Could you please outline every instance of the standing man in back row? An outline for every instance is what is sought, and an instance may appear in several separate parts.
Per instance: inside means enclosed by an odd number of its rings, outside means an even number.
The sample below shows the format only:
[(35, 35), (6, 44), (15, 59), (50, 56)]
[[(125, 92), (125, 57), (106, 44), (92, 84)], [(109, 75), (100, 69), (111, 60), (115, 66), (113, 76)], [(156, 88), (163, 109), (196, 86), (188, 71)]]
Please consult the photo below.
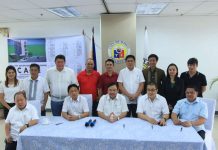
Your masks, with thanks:
[[(191, 85), (191, 86), (195, 86), (196, 87), (198, 91), (198, 95), (196, 96), (201, 97), (203, 97), (202, 93), (206, 91), (207, 81), (205, 75), (197, 71), (198, 64), (198, 60), (195, 58), (190, 58), (187, 63), (188, 67), (188, 71), (187, 72), (183, 72), (180, 77), (184, 82), (184, 91), (185, 91), (187, 87)], [(184, 97), (185, 97), (185, 93), (184, 92)]]
[(94, 68), (94, 60), (92, 58), (88, 58), (86, 62), (86, 69), (80, 72), (77, 77), (79, 83), (80, 89), (80, 94), (92, 94), (93, 105), (92, 106), (92, 116), (97, 116), (97, 109), (99, 98), (97, 86), (98, 81), (100, 76), (99, 72), (95, 71)]
[(123, 95), (125, 96), (127, 103), (129, 111), (127, 114), (127, 118), (131, 116), (136, 118), (137, 116), (136, 111), (137, 107), (137, 103), (138, 97), (141, 95), (142, 89), (143, 91), (145, 79), (144, 78), (141, 70), (135, 67), (135, 56), (133, 55), (127, 55), (125, 59), (126, 64), (126, 68), (122, 69), (119, 74), (117, 82), (118, 82), (119, 88)]
[(158, 60), (159, 59), (157, 55), (155, 54), (150, 54), (148, 57), (149, 67), (146, 69), (145, 69), (142, 71), (145, 79), (144, 92), (143, 91), (144, 95), (147, 91), (147, 84), (151, 82), (155, 83), (157, 86), (158, 90), (158, 94), (162, 94), (162, 83), (165, 77), (165, 72), (161, 69), (156, 67)]
[(114, 70), (114, 60), (112, 59), (107, 59), (105, 62), (105, 64), (106, 72), (101, 75), (98, 83), (99, 95), (99, 97), (103, 95), (106, 95), (108, 91), (108, 86), (112, 83), (118, 82), (117, 81), (118, 75)]
[(39, 77), (40, 70), (40, 66), (37, 64), (31, 64), (30, 67), (30, 77), (25, 78), (23, 81), (23, 88), (26, 93), (27, 97), (27, 99), (31, 104), (35, 106), (39, 114), (41, 114), (41, 116), (45, 116), (46, 115), (46, 111), (45, 109), (48, 97), (49, 91), (49, 87), (46, 79), (40, 76)]
[(46, 78), (48, 82), (50, 88), (51, 104), (51, 108), (53, 116), (61, 116), (61, 113), (64, 100), (68, 95), (68, 93), (67, 89), (70, 84), (78, 84), (76, 76), (73, 70), (67, 67), (65, 67), (65, 56), (63, 55), (57, 55), (55, 58), (55, 62), (56, 66), (51, 68), (48, 70), (47, 71)]

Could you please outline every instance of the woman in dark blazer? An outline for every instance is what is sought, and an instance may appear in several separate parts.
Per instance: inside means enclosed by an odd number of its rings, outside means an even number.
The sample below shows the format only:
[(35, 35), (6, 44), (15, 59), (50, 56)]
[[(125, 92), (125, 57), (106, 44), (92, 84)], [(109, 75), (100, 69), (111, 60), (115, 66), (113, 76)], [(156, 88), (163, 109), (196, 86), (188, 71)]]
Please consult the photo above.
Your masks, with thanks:
[(163, 80), (162, 87), (163, 96), (166, 98), (169, 108), (170, 112), (171, 113), (177, 101), (183, 98), (184, 90), (184, 85), (183, 80), (178, 77), (178, 66), (177, 68), (176, 64), (171, 63), (167, 68), (167, 77)]

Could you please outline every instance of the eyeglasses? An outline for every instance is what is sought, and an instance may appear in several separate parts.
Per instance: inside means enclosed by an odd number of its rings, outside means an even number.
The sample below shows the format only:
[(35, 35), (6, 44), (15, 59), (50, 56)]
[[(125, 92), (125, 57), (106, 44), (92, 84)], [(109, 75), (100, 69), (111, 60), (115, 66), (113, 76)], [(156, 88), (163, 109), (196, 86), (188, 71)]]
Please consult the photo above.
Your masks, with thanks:
[(154, 92), (158, 89), (147, 89), (148, 92)]
[(195, 94), (195, 92), (193, 91), (189, 92), (185, 92), (185, 94)]

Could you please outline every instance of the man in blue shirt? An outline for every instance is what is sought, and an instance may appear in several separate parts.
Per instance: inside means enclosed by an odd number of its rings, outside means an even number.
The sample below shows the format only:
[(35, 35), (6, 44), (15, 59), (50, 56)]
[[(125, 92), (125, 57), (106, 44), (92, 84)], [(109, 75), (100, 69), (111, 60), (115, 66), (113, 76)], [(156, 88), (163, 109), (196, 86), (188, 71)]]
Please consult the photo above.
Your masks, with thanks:
[(204, 123), (205, 123), (208, 116), (208, 111), (206, 103), (205, 103), (200, 99), (202, 98), (197, 97), (198, 93), (198, 89), (196, 87), (192, 86), (187, 86), (185, 94), (186, 94), (186, 98), (179, 100), (173, 110), (171, 117), (175, 125), (181, 125), (185, 127), (188, 127), (193, 126), (200, 136), (204, 139), (205, 139), (205, 130)]

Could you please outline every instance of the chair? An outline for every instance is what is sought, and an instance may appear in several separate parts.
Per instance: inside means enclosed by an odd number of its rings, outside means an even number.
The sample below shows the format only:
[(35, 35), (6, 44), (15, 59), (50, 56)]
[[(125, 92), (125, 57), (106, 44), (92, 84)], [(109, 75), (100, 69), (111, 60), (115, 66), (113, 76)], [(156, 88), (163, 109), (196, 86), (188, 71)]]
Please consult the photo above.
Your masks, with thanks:
[(82, 96), (86, 98), (88, 103), (89, 111), (89, 116), (92, 116), (92, 107), (93, 103), (92, 98), (92, 94), (79, 94)]
[(206, 134), (205, 137), (205, 144), (204, 149), (207, 150), (214, 150), (216, 149), (214, 140), (212, 136), (213, 127), (215, 114), (216, 102), (216, 101), (217, 100), (213, 99), (202, 98), (203, 101), (207, 104), (208, 110), (208, 118), (206, 122), (205, 123)]
[(39, 100), (31, 100), (33, 101), (29, 101), (27, 102), (31, 104), (36, 108), (39, 118), (41, 115), (41, 104)]

